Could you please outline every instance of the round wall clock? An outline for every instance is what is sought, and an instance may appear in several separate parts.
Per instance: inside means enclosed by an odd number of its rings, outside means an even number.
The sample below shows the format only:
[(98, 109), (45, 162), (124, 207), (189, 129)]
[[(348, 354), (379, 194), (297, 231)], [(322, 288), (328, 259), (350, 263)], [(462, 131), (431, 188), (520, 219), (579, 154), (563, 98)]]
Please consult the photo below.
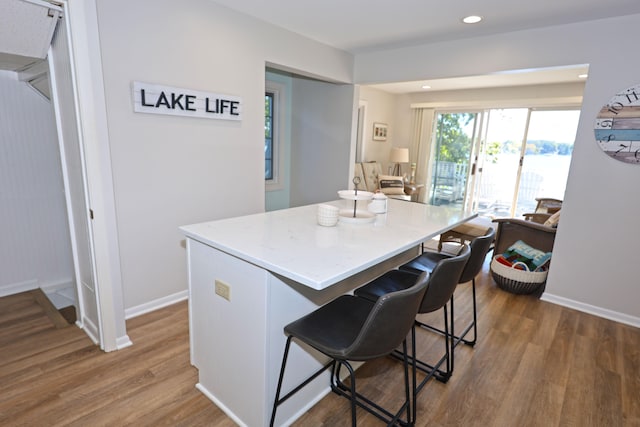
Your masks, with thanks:
[(608, 103), (602, 107), (598, 115), (594, 126), (596, 139), (601, 149), (609, 156), (625, 163), (640, 164), (640, 84), (626, 89), (614, 95)]

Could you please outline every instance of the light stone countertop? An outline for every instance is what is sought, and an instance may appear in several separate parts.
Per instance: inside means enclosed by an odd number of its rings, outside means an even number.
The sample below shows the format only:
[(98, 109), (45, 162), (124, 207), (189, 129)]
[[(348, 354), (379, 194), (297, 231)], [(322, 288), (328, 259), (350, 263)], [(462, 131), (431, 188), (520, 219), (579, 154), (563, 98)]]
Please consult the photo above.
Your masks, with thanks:
[[(316, 217), (317, 205), (312, 205), (183, 226), (179, 229), (188, 237), (314, 289), (321, 290), (420, 244), (461, 223), (476, 216), (471, 212), (453, 208), (389, 199), (387, 214), (377, 214), (375, 223), (361, 224), (352, 224), (340, 222), (334, 227), (324, 227), (317, 224)], [(344, 209), (353, 207), (353, 201), (337, 200), (329, 203)], [(359, 201), (358, 209), (366, 210), (367, 202)]]

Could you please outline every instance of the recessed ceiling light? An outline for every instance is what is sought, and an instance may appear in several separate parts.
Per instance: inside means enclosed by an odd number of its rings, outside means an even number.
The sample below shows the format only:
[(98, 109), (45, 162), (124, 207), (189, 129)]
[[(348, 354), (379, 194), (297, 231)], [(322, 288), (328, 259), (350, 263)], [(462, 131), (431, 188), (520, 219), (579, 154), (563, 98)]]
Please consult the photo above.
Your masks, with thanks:
[(578, 78), (582, 79), (586, 79), (588, 76), (588, 74), (584, 73), (586, 74), (580, 74), (579, 73)]
[(479, 22), (482, 21), (483, 18), (480, 16), (475, 15), (471, 15), (462, 19), (462, 22), (468, 24), (474, 24)]
[(422, 89), (431, 89), (431, 86), (429, 85), (424, 85), (423, 84)]

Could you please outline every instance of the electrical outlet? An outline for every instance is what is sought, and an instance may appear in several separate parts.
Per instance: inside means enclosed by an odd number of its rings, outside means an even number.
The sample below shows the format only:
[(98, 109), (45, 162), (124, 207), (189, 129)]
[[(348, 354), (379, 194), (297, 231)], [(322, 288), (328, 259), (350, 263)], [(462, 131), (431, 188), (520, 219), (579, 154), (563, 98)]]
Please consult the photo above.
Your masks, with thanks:
[(229, 301), (230, 301), (230, 286), (227, 284), (221, 281), (217, 280), (215, 280), (215, 293), (225, 299)]

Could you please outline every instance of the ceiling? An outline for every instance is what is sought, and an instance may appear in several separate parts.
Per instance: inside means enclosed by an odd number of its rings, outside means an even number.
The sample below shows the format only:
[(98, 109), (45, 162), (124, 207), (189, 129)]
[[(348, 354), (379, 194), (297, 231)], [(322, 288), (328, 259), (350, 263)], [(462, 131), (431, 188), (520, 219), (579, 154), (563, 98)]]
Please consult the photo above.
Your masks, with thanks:
[[(640, 0), (547, 0), (525, 1), (501, 0), (459, 0), (446, 2), (441, 0), (338, 0), (307, 1), (293, 0), (211, 0), (219, 4), (334, 47), (355, 53), (418, 43), (458, 39), (518, 30), (578, 22), (640, 13)], [(471, 25), (461, 23), (461, 19), (468, 15), (479, 15), (485, 18), (482, 23)]]
[[(458, 0), (446, 3), (440, 0), (326, 0), (312, 2), (296, 0), (210, 0), (219, 4), (307, 37), (354, 54), (421, 43), (460, 39), (511, 31), (640, 13), (640, 0), (543, 0), (520, 2), (515, 8), (512, 0)], [(378, 89), (394, 93), (419, 92), (424, 84), (431, 85), (430, 91), (579, 81), (576, 75), (586, 73), (586, 66), (579, 66), (539, 70), (517, 71), (481, 76), (374, 85)], [(22, 67), (35, 60), (31, 54), (0, 48), (0, 69), (16, 70)], [(472, 13), (484, 17), (482, 23), (471, 25), (461, 23), (461, 18)], [(12, 26), (2, 24), (1, 28), (27, 28), (14, 14), (6, 14)], [(3, 5), (25, 6), (36, 1), (0, 0)], [(19, 40), (29, 39), (21, 36)]]
[[(542, 0), (517, 2), (517, 7), (512, 0), (459, 0), (447, 2), (440, 0), (325, 0), (320, 1), (280, 0), (211, 0), (219, 4), (320, 42), (355, 54), (424, 43), (461, 39), (520, 30), (579, 22), (640, 13), (640, 0)], [(394, 93), (420, 92), (422, 85), (429, 84), (433, 90), (441, 90), (579, 81), (577, 75), (586, 71), (586, 67), (581, 66), (574, 69), (570, 67), (540, 70), (533, 72), (517, 71), (486, 76), (476, 76), (452, 79), (441, 79), (428, 82), (409, 82), (373, 86)], [(469, 15), (483, 16), (483, 22), (471, 25), (461, 23), (462, 18)]]
[(369, 85), (367, 86), (395, 94), (399, 94), (419, 92), (434, 92), (448, 90), (473, 89), (503, 87), (548, 84), (584, 82), (588, 71), (588, 64), (562, 67), (544, 68), (529, 70), (518, 70), (488, 74), (487, 75), (415, 81)]

